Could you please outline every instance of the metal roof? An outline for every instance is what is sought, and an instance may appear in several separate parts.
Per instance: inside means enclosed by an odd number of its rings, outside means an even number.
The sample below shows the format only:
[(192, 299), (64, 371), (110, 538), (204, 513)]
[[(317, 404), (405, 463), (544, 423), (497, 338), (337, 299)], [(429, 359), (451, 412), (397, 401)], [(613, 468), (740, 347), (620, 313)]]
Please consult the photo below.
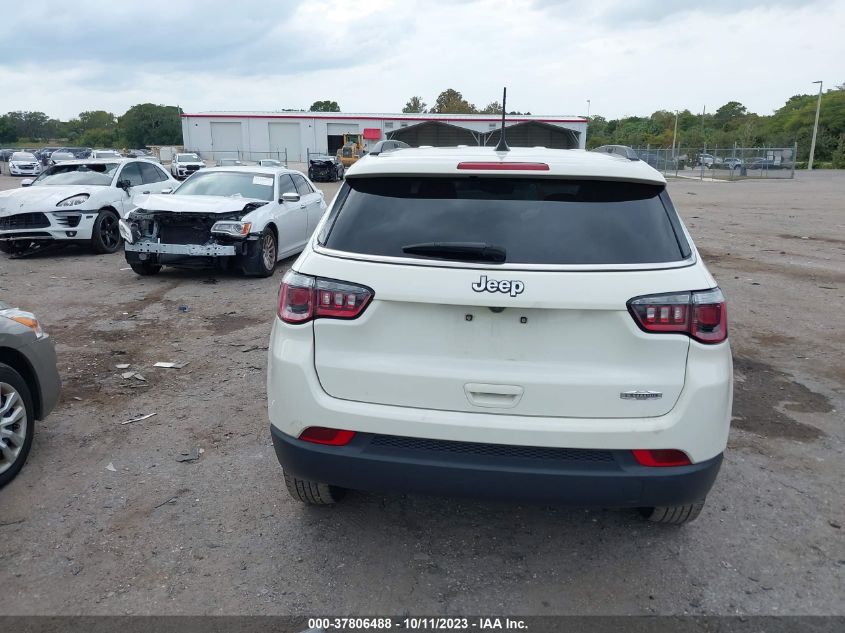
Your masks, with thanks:
[[(501, 122), (501, 115), (481, 114), (396, 113), (366, 113), (289, 111), (208, 111), (193, 113), (182, 113), (181, 118), (215, 118), (219, 119), (234, 118), (257, 118), (261, 119), (270, 118), (315, 119), (347, 120), (351, 119), (362, 120), (428, 121), (457, 122)], [(587, 119), (583, 117), (563, 115), (506, 115), (506, 123), (512, 123), (534, 121), (550, 123), (588, 123)]]

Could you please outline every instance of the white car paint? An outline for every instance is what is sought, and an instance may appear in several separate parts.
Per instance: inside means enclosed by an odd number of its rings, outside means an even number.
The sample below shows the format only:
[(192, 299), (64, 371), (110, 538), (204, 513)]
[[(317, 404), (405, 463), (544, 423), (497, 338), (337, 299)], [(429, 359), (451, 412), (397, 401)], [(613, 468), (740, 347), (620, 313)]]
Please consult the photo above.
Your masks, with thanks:
[[(48, 226), (29, 227), (23, 226), (7, 229), (0, 228), (0, 240), (23, 239), (26, 234), (35, 231), (54, 241), (89, 241), (92, 237), (92, 230), (98, 214), (102, 209), (112, 209), (119, 215), (123, 215), (133, 208), (132, 195), (158, 192), (179, 185), (160, 166), (148, 161), (127, 159), (109, 161), (77, 160), (64, 162), (57, 166), (46, 169), (35, 181), (22, 181), (22, 188), (0, 191), (0, 220), (8, 218), (13, 225), (15, 216), (36, 213), (45, 215)], [(53, 172), (69, 164), (88, 165), (116, 165), (108, 185), (58, 185), (42, 184)], [(71, 206), (59, 206), (63, 201), (83, 196), (89, 196), (78, 204)], [(117, 186), (123, 180), (130, 181), (127, 190)], [(160, 180), (154, 181), (142, 175), (155, 173)], [(150, 172), (148, 168), (153, 168), (156, 172)]]
[(10, 157), (8, 164), (10, 175), (15, 176), (37, 176), (41, 171), (41, 167), (40, 163), (33, 153), (26, 152), (14, 152)]
[[(669, 449), (683, 451), (693, 465), (720, 458), (726, 447), (732, 408), (732, 363), (729, 341), (706, 345), (684, 334), (646, 332), (637, 325), (626, 303), (638, 296), (715, 288), (717, 284), (698, 254), (686, 229), (678, 222), (691, 250), (686, 258), (653, 264), (576, 265), (461, 262), (420, 257), (391, 257), (333, 250), (321, 245), (318, 236), (331, 224), (334, 210), (349, 184), (343, 187), (286, 279), (296, 274), (359, 285), (373, 290), (373, 300), (352, 320), (319, 317), (297, 325), (275, 318), (270, 342), (267, 386), (269, 419), (274, 432), (294, 443), (309, 426), (329, 427), (367, 434), (498, 445), (627, 451)], [(347, 180), (418, 175), (521, 177), (615, 181), (664, 185), (664, 177), (642, 161), (578, 150), (516, 149), (500, 154), (488, 148), (409, 149), (362, 158), (347, 173)], [(508, 163), (547, 165), (545, 172), (508, 169)], [(459, 163), (488, 162), (486, 167), (460, 169)], [(645, 392), (658, 392), (663, 397), (651, 399)], [(343, 487), (342, 479), (324, 482)], [(389, 481), (383, 489), (396, 489)]]
[(189, 176), (196, 171), (206, 167), (205, 162), (200, 159), (195, 153), (176, 153), (173, 157), (170, 168), (171, 175), (178, 180), (182, 180)]
[[(271, 224), (278, 235), (277, 260), (283, 259), (301, 251), (325, 212), (326, 206), (323, 195), (301, 172), (275, 167), (244, 166), (206, 168), (201, 175), (206, 178), (212, 174), (229, 172), (250, 174), (257, 178), (266, 179), (273, 191), (272, 200), (243, 216), (240, 221), (252, 225), (247, 239), (255, 239)], [(244, 208), (250, 202), (264, 202), (258, 198), (203, 195), (180, 195), (178, 188), (175, 193), (167, 195), (154, 195), (135, 197), (134, 204), (138, 210), (165, 211), (186, 214), (229, 214)], [(282, 201), (282, 178), (291, 183), (290, 176), (295, 176), (305, 181), (307, 188), (296, 202)]]

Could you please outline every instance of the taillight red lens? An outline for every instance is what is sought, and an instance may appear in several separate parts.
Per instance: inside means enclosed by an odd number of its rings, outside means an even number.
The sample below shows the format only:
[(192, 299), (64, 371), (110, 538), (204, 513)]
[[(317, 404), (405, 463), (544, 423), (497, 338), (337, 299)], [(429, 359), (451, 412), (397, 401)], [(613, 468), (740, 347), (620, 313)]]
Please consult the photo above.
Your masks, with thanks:
[(314, 315), (314, 305), (313, 294), (314, 278), (291, 271), (287, 272), (282, 281), (280, 292), (278, 315), (284, 322), (293, 324), (304, 323), (311, 320)]
[(283, 278), (280, 294), (278, 314), (283, 321), (293, 324), (301, 324), (317, 318), (354, 319), (362, 313), (373, 297), (373, 291), (367, 287), (351, 283), (309, 276), (290, 271)]
[(720, 289), (715, 288), (711, 290), (653, 295), (634, 298), (628, 302), (629, 310), (640, 328), (647, 332), (666, 333), (683, 333), (703, 343), (719, 343), (727, 338), (726, 304)]
[(354, 431), (334, 429), (323, 427), (309, 427), (302, 432), (299, 439), (310, 442), (320, 444), (336, 446), (341, 446), (346, 445), (356, 436)]
[(720, 290), (718, 288), (708, 291), (693, 292), (693, 311), (691, 323), (691, 336), (699, 341), (707, 343), (717, 343), (723, 341), (727, 338), (727, 325), (726, 302)]
[(667, 449), (645, 450), (632, 450), (635, 459), (641, 466), (656, 467), (661, 467), (684, 466), (692, 464), (687, 455), (682, 451), (674, 449)]

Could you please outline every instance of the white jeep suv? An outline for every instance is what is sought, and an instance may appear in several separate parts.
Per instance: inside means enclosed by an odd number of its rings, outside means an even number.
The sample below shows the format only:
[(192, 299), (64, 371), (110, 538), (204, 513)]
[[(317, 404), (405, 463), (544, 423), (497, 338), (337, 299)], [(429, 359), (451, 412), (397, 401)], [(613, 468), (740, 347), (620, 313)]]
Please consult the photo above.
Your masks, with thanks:
[(680, 524), (696, 518), (719, 470), (728, 436), (732, 402), (732, 369), (724, 297), (701, 260), (666, 191), (664, 178), (646, 163), (604, 153), (550, 149), (419, 148), (367, 157), (356, 163), (303, 253), (284, 277), (269, 350), (268, 403), (273, 441), (291, 496), (310, 504), (333, 503), (348, 489), (420, 492), (638, 509), (655, 522)]

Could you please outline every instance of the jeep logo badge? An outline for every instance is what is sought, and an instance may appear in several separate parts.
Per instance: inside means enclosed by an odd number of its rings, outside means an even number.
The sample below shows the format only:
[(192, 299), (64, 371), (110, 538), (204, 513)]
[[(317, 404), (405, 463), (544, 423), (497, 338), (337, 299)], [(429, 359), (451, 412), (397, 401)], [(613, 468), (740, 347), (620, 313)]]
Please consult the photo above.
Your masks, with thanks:
[(486, 275), (482, 275), (479, 280), (471, 285), (474, 292), (487, 292), (494, 293), (496, 292), (509, 294), (511, 297), (515, 297), (524, 291), (524, 282), (516, 280), (499, 280), (488, 279)]

